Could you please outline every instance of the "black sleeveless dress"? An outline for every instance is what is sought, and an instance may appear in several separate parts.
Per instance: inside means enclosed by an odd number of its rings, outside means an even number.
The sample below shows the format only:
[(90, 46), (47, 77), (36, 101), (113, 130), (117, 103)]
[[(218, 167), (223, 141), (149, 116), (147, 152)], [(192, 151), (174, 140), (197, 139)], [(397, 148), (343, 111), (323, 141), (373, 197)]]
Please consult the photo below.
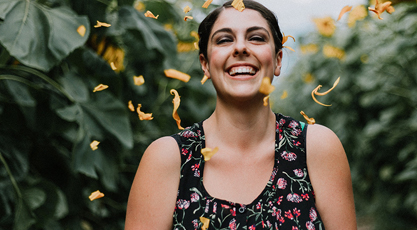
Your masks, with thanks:
[(276, 113), (275, 163), (269, 180), (261, 194), (251, 204), (239, 204), (212, 197), (208, 194), (203, 185), (204, 158), (200, 150), (205, 147), (205, 138), (202, 123), (196, 123), (173, 136), (178, 143), (181, 155), (181, 175), (176, 206), (173, 217), (173, 229), (184, 229), (188, 230), (199, 229), (219, 230), (224, 229), (236, 230), (275, 229), (293, 230), (300, 229), (316, 230), (325, 229), (315, 205), (314, 192), (308, 174), (306, 159), (306, 134), (307, 128), (306, 124)]

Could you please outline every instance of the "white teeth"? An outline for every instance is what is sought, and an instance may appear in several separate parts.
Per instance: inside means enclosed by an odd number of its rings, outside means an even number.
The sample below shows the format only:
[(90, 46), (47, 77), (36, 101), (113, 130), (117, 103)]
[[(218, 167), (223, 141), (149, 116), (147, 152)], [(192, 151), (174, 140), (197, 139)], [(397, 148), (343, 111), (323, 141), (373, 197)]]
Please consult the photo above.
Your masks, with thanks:
[(256, 71), (251, 67), (233, 67), (235, 68), (230, 69), (229, 73), (232, 77), (233, 76), (237, 74), (250, 74), (252, 75), (256, 73)]

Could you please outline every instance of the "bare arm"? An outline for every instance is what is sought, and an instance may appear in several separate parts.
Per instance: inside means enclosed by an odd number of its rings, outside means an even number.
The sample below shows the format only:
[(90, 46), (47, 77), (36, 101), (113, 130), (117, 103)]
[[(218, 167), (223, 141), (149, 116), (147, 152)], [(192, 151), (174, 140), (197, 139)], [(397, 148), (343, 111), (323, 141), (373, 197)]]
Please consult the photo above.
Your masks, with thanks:
[(170, 137), (163, 137), (153, 142), (146, 150), (142, 158), (133, 182), (129, 196), (126, 215), (125, 230), (133, 230), (152, 229), (163, 230), (172, 229), (173, 212), (174, 212), (180, 176), (180, 170), (181, 160), (178, 146), (176, 141)]
[(337, 136), (329, 129), (323, 126), (315, 124), (308, 126), (307, 135), (307, 163), (310, 175), (311, 182), (315, 191), (316, 201), (316, 205), (325, 226), (326, 230), (341, 229), (345, 230), (357, 229), (355, 210), (352, 185), (349, 164), (343, 147)]

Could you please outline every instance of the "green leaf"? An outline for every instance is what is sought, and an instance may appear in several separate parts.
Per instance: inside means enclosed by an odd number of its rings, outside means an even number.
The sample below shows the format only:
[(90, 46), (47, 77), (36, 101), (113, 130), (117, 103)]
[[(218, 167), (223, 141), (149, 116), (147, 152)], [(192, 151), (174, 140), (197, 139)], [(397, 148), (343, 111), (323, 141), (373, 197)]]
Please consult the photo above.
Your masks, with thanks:
[(69, 72), (63, 76), (59, 81), (64, 89), (75, 101), (80, 102), (84, 102), (88, 100), (89, 98), (89, 93), (87, 89), (86, 85), (81, 78), (74, 73), (73, 72)]
[[(77, 15), (67, 7), (49, 8), (35, 1), (25, 0), (0, 0), (0, 17), (4, 18), (4, 22), (0, 26), (0, 41), (10, 54), (22, 63), (28, 66), (45, 71), (49, 71), (53, 66), (57, 64), (71, 52), (85, 43), (89, 35), (90, 29), (87, 17)], [(85, 35), (81, 36), (77, 31), (79, 26), (83, 26), (87, 29)]]
[(35, 187), (24, 190), (22, 193), (23, 198), (26, 202), (29, 208), (32, 210), (39, 208), (42, 204), (43, 205), (46, 199), (46, 195), (44, 191), (36, 187)]
[(29, 208), (24, 202), (22, 199), (18, 199), (20, 200), (16, 203), (16, 208), (14, 224), (13, 230), (26, 230), (35, 223), (36, 223), (36, 221), (32, 213)]

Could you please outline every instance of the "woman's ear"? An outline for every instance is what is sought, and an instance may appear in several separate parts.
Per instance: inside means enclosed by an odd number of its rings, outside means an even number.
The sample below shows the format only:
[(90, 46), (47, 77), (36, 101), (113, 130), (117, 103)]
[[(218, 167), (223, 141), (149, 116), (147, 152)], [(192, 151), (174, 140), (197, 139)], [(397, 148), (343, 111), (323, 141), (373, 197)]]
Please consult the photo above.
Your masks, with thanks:
[(203, 54), (200, 54), (199, 57), (202, 69), (204, 73), (204, 75), (206, 75), (209, 79), (211, 78), (209, 70), (209, 64), (207, 60)]
[(276, 55), (276, 66), (274, 71), (274, 75), (277, 76), (279, 76), (281, 72), (282, 60), (282, 58), (283, 54), (281, 49)]

